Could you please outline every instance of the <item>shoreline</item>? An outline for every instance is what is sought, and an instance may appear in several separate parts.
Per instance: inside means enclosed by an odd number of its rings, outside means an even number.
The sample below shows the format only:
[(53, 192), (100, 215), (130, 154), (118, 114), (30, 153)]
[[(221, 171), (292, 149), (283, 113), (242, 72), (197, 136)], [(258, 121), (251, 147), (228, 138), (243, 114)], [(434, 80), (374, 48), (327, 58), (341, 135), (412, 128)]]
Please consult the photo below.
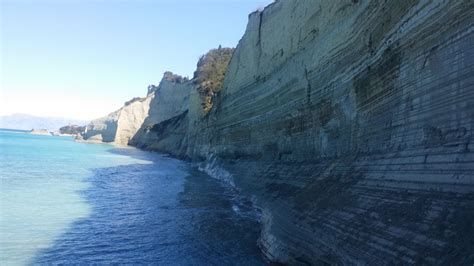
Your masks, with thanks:
[[(251, 207), (255, 215), (255, 219), (259, 224), (262, 231), (263, 229), (262, 218), (264, 210), (258, 204), (256, 198), (243, 193), (239, 187), (233, 182), (233, 175), (228, 172), (223, 168), (219, 167), (217, 163), (211, 164), (204, 162), (194, 162), (189, 158), (182, 158), (171, 153), (169, 153), (141, 148), (131, 145), (126, 145), (115, 143), (110, 143), (94, 140), (95, 141), (85, 140), (80, 140), (74, 139), (75, 142), (95, 145), (96, 144), (102, 144), (114, 146), (118, 148), (125, 148), (136, 149), (141, 151), (175, 159), (187, 164), (194, 169), (220, 182), (236, 193), (239, 196), (251, 202)], [(271, 261), (261, 244), (263, 240), (259, 236), (255, 246), (259, 248), (262, 256), (267, 262), (271, 262)], [(239, 212), (239, 209), (235, 210), (233, 204), (232, 208), (235, 213)]]

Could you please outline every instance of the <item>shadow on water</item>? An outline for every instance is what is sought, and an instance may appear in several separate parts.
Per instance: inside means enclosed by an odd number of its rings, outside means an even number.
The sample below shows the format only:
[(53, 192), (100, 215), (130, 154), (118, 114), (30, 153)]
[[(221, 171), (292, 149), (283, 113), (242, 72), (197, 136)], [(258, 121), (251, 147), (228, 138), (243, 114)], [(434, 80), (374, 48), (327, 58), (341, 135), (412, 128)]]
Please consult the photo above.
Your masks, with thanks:
[(153, 162), (149, 164), (134, 164), (115, 167), (95, 169), (92, 176), (87, 179), (91, 186), (80, 193), (91, 206), (92, 211), (89, 217), (77, 221), (48, 248), (40, 252), (32, 262), (36, 263), (59, 264), (94, 264), (107, 263), (182, 265), (258, 265), (265, 264), (256, 243), (260, 227), (250, 203), (241, 197), (231, 188), (192, 168), (185, 163), (162, 155), (131, 149), (115, 148), (111, 152)]

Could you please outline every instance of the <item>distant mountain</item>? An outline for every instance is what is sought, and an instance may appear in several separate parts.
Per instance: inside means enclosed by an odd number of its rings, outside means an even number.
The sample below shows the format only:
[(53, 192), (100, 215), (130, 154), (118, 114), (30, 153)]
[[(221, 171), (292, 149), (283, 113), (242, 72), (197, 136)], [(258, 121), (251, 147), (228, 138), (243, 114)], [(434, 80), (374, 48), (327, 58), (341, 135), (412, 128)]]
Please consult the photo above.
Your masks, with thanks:
[(29, 130), (34, 129), (46, 129), (49, 131), (57, 131), (61, 127), (69, 125), (84, 125), (88, 123), (88, 121), (75, 119), (52, 117), (41, 117), (25, 114), (11, 114), (13, 115), (0, 116), (0, 128), (13, 129)]

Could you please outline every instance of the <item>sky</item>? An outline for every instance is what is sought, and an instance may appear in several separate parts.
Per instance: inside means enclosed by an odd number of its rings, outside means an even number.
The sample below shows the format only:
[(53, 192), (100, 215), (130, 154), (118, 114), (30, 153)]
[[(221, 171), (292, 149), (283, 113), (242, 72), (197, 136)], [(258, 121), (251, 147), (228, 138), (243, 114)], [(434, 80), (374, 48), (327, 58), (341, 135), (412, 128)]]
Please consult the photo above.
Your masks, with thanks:
[(104, 116), (122, 106), (124, 102), (134, 97), (146, 95), (147, 85), (159, 83), (165, 70), (191, 78), (199, 57), (211, 49), (220, 46), (235, 47), (245, 31), (248, 19), (248, 14), (269, 4), (272, 0), (84, 0), (0, 0), (0, 46), (1, 51), (0, 88), (0, 115), (23, 113), (41, 116), (63, 117), (88, 120)]

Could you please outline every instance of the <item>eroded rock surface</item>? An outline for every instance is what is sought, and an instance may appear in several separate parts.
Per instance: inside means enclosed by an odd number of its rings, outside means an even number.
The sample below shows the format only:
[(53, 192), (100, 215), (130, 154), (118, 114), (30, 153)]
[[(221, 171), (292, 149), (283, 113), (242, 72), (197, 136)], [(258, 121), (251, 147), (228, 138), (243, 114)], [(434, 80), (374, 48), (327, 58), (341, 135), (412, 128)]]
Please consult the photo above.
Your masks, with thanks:
[(90, 122), (86, 127), (86, 131), (81, 135), (85, 140), (91, 142), (103, 142), (114, 143), (123, 145), (127, 145), (132, 137), (135, 135), (140, 128), (148, 114), (150, 107), (150, 103), (153, 98), (153, 93), (144, 98), (136, 98), (128, 102), (120, 109), (102, 118), (96, 119)]
[(445, 263), (468, 264), (474, 262), (474, 142), (474, 66), (473, 1), (337, 1), (323, 0), (319, 1), (278, 1), (262, 11), (251, 14), (247, 29), (232, 58), (222, 90), (208, 118), (189, 128), (189, 157), (208, 163), (208, 169), (221, 168), (233, 175), (233, 182), (245, 193), (255, 196), (264, 213), (261, 246), (268, 257), (275, 261), (289, 264), (350, 263), (386, 264), (391, 263)]
[(132, 145), (153, 150), (157, 143), (163, 136), (158, 136), (155, 130), (151, 130), (155, 125), (182, 114), (188, 110), (189, 106), (189, 97), (193, 84), (187, 79), (169, 72), (165, 72), (159, 86), (149, 85), (147, 97), (142, 98), (138, 97), (126, 102), (123, 107), (105, 117), (94, 120), (87, 126), (86, 132), (82, 134), (84, 140), (92, 142), (110, 142), (123, 145)]
[[(153, 92), (154, 96), (150, 103), (150, 107), (148, 115), (142, 124), (139, 130), (130, 143), (135, 146), (151, 150), (158, 150), (165, 151), (174, 150), (178, 151), (180, 149), (177, 145), (185, 145), (182, 139), (185, 137), (181, 134), (186, 134), (187, 128), (187, 123), (183, 123), (181, 131), (174, 130), (163, 135), (163, 130), (157, 130), (159, 124), (187, 112), (189, 105), (189, 96), (193, 87), (192, 83), (187, 79), (181, 77), (170, 72), (166, 72), (158, 87), (153, 87)], [(164, 140), (167, 144), (161, 145)]]
[[(203, 99), (189, 81), (176, 80), (166, 81), (150, 90), (155, 93), (169, 86), (169, 93), (153, 98), (149, 114), (131, 143), (139, 147), (167, 152), (197, 162), (207, 173), (231, 182), (243, 193), (252, 197), (263, 212), (262, 233), (259, 245), (271, 261), (293, 264), (472, 264), (474, 260), (474, 34), (474, 2), (468, 0), (444, 1), (414, 0), (387, 1), (365, 0), (303, 0), (299, 1), (277, 1), (261, 11), (252, 13), (245, 33), (232, 57), (221, 89), (212, 95), (212, 109), (203, 111)], [(114, 113), (96, 124), (104, 129), (102, 139), (115, 139), (120, 113)]]

